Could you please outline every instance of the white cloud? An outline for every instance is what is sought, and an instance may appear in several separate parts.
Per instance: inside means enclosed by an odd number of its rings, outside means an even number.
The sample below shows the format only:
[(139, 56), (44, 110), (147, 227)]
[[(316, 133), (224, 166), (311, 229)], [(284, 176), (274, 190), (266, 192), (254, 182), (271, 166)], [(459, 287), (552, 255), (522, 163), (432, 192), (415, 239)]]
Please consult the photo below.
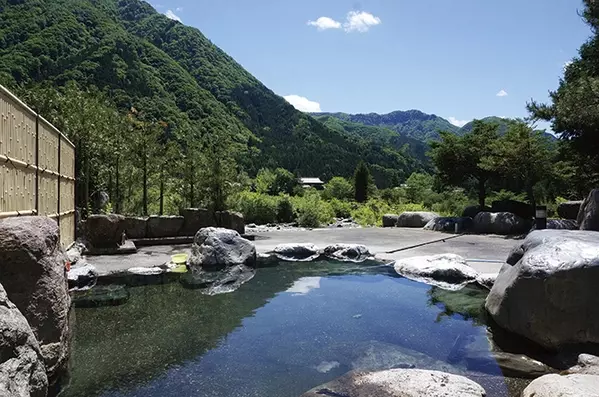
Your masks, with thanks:
[(508, 93), (504, 90), (503, 89), (499, 91), (496, 95), (496, 96), (501, 97), (509, 96), (508, 95)]
[(304, 295), (309, 293), (312, 289), (316, 289), (320, 288), (320, 283), (321, 277), (304, 277), (294, 282), (294, 283), (286, 292), (292, 293), (295, 295)]
[(331, 18), (322, 16), (315, 21), (308, 21), (308, 25), (317, 27), (318, 30), (337, 29), (341, 28), (341, 23)]
[(368, 31), (372, 27), (381, 24), (381, 19), (367, 12), (362, 11), (362, 12), (352, 11), (347, 14), (347, 19), (343, 26), (346, 32), (351, 32), (355, 31), (363, 33)]
[(288, 95), (283, 98), (292, 105), (298, 110), (305, 112), (322, 112), (321, 108), (320, 103), (312, 101), (304, 97), (296, 95)]
[(448, 121), (452, 124), (458, 127), (462, 127), (472, 120), (459, 120), (453, 116), (448, 118)]
[(342, 26), (346, 33), (355, 32), (365, 33), (372, 27), (381, 24), (381, 19), (367, 12), (361, 11), (362, 12), (352, 11), (347, 14), (344, 24), (329, 17), (323, 16), (314, 21), (308, 21), (307, 25), (316, 27), (320, 31), (331, 29), (340, 29)]
[(181, 18), (175, 14), (172, 10), (168, 9), (164, 15), (170, 19), (173, 20), (180, 22), (182, 22)]
[(183, 7), (178, 7), (177, 6), (176, 11), (179, 12), (183, 11)]

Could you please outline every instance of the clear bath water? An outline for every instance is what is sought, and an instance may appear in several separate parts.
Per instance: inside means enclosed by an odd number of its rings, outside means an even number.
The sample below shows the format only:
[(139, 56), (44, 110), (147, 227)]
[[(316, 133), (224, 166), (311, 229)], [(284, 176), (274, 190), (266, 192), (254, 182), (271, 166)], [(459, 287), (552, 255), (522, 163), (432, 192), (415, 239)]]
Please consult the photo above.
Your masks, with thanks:
[(60, 397), (161, 397), (166, 396), (189, 397), (297, 397), (312, 388), (336, 378), (353, 369), (380, 369), (394, 367), (442, 369), (446, 367), (471, 377), (485, 387), (489, 397), (518, 395), (524, 384), (503, 377), (499, 368), (486, 368), (483, 374), (475, 368), (467, 368), (461, 357), (464, 353), (461, 341), (484, 335), (486, 329), (481, 312), (485, 291), (470, 288), (456, 292), (449, 292), (397, 276), (391, 267), (375, 263), (353, 264), (320, 261), (311, 263), (281, 263), (275, 267), (260, 268), (254, 278), (233, 293), (206, 297), (199, 290), (187, 289), (177, 282), (161, 285), (130, 287), (130, 300), (121, 306), (76, 309), (70, 378)]

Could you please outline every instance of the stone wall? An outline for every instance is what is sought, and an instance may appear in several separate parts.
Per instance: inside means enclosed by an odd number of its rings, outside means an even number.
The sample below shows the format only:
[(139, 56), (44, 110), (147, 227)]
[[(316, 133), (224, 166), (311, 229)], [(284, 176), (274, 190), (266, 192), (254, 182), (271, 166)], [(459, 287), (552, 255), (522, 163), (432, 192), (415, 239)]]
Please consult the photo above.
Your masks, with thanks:
[(245, 234), (245, 224), (243, 216), (239, 213), (227, 211), (213, 213), (205, 209), (195, 208), (189, 208), (181, 211), (181, 216), (126, 217), (119, 215), (93, 215), (89, 217), (85, 227), (87, 240), (92, 246), (101, 245), (97, 237), (106, 235), (106, 224), (112, 225), (116, 222), (119, 227), (111, 227), (106, 243), (114, 245), (115, 240), (121, 240), (122, 231), (130, 239), (162, 238), (177, 237), (193, 237), (201, 229), (207, 227), (220, 227), (237, 231), (240, 234)]

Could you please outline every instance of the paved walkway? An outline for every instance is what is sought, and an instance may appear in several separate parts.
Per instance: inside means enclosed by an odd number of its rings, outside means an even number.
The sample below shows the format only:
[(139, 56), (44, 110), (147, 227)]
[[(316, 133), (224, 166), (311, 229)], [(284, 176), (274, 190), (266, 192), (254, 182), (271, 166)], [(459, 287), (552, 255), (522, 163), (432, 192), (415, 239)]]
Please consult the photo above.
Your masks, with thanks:
[[(465, 257), (471, 266), (481, 273), (497, 273), (514, 245), (518, 244), (516, 240), (498, 236), (463, 235), (459, 236), (417, 229), (401, 228), (367, 228), (341, 229), (290, 230), (256, 233), (254, 242), (258, 251), (262, 253), (272, 251), (277, 245), (285, 243), (312, 243), (321, 248), (337, 243), (346, 243), (363, 244), (381, 260), (395, 260), (407, 257), (448, 253), (454, 253)], [(132, 267), (149, 267), (161, 265), (169, 261), (172, 254), (185, 252), (190, 253), (191, 245), (165, 246), (142, 247), (135, 255), (95, 256), (86, 257), (87, 262), (95, 266), (102, 275), (126, 270)]]

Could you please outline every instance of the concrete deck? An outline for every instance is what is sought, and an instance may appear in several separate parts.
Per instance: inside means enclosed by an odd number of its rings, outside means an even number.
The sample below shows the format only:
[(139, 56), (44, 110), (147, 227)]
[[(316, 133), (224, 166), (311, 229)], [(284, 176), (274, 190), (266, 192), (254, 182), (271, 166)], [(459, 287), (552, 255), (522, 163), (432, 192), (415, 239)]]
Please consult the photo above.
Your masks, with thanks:
[[(337, 243), (364, 244), (380, 260), (394, 260), (414, 256), (452, 253), (460, 255), (467, 259), (470, 265), (481, 273), (497, 273), (512, 249), (519, 241), (499, 236), (464, 235), (460, 236), (416, 229), (402, 228), (350, 228), (341, 229), (290, 230), (256, 233), (254, 243), (259, 253), (271, 252), (278, 244), (291, 243), (312, 243), (321, 248)], [(169, 261), (172, 254), (185, 252), (189, 253), (192, 245), (181, 245), (177, 246), (161, 246), (141, 247), (136, 254), (108, 256), (89, 256), (85, 258), (88, 263), (95, 266), (102, 275), (126, 270), (132, 267), (149, 267), (161, 265)]]

